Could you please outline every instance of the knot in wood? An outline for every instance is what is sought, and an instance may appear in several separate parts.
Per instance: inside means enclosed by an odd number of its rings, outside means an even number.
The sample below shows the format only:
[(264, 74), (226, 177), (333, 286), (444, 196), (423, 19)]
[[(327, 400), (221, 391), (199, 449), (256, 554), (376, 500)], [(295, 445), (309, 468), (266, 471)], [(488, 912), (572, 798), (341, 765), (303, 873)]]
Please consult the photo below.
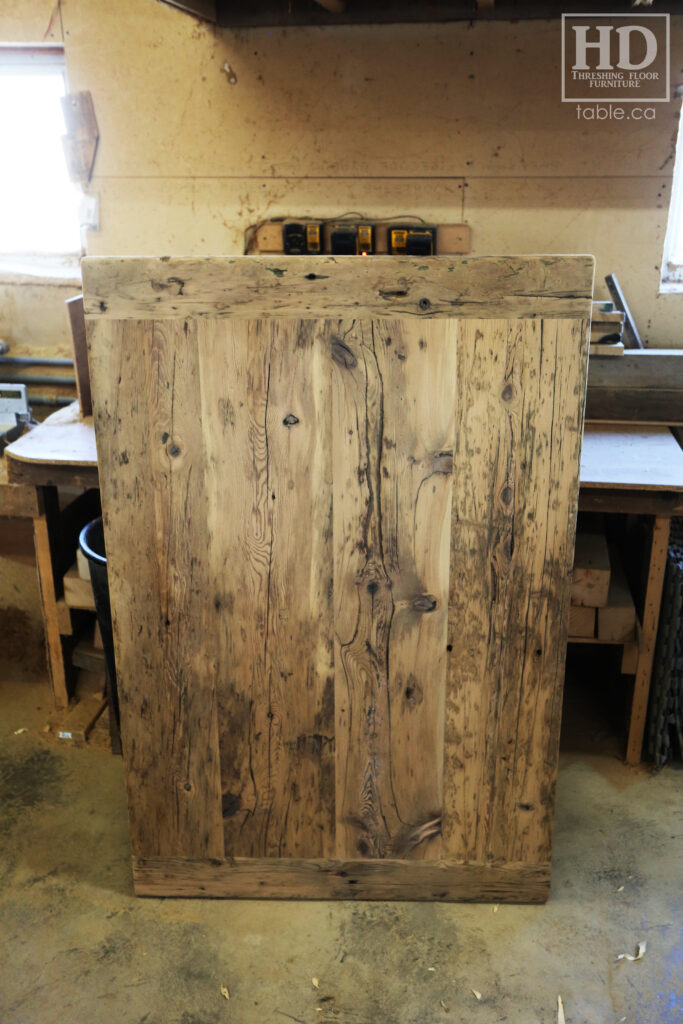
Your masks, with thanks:
[(294, 414), (290, 413), (283, 418), (283, 423), (286, 427), (290, 428), (299, 423), (299, 420)]
[(429, 299), (423, 297), (418, 301), (418, 305), (421, 311), (428, 311), (431, 307), (431, 303)]
[(411, 605), (414, 610), (421, 613), (428, 613), (434, 611), (437, 606), (437, 600), (432, 594), (419, 594), (414, 597), (411, 602)]
[(352, 369), (356, 367), (357, 363), (357, 359), (349, 347), (342, 339), (334, 338), (332, 341), (332, 357), (335, 363), (343, 368)]

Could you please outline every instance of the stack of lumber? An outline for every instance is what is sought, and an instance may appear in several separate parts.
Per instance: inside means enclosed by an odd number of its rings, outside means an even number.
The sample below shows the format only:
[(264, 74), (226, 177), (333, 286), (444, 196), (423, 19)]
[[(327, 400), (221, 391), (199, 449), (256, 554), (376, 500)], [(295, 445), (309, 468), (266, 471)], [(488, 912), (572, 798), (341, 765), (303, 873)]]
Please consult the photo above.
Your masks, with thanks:
[(614, 308), (613, 303), (606, 301), (593, 301), (590, 331), (590, 354), (611, 356), (624, 354), (624, 346), (622, 338), (624, 326), (625, 314)]
[(636, 628), (636, 612), (628, 583), (616, 551), (608, 548), (604, 533), (579, 532), (577, 536), (572, 580), (569, 631), (570, 639), (596, 640), (607, 643), (627, 643), (634, 640)]

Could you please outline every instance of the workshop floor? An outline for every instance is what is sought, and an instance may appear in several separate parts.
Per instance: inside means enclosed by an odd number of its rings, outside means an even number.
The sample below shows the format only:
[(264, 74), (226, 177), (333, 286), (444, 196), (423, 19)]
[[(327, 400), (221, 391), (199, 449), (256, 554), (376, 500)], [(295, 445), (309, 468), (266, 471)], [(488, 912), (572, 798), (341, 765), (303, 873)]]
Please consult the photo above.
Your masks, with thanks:
[[(0, 1018), (1, 1024), (193, 1024), (282, 1022), (376, 1024), (448, 1022), (526, 1024), (557, 1022), (557, 995), (562, 995), (567, 1024), (661, 1024), (683, 1019), (682, 966), (681, 772), (670, 768), (657, 775), (626, 768), (612, 755), (564, 752), (559, 781), (552, 894), (545, 907), (361, 903), (283, 903), (136, 899), (132, 896), (122, 761), (103, 752), (49, 743), (42, 731), (50, 705), (46, 681), (6, 666), (0, 670)], [(648, 948), (642, 962), (617, 961), (617, 953), (632, 952), (646, 939)], [(221, 985), (229, 988), (229, 1003), (221, 995)]]

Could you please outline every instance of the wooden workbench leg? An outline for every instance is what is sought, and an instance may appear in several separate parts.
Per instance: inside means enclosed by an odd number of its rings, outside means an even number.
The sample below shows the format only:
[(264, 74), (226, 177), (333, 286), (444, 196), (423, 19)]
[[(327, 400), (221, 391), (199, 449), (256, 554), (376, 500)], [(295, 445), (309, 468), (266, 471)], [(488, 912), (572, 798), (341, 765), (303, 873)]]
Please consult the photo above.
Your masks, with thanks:
[(641, 759), (643, 741), (650, 689), (653, 662), (657, 637), (662, 592), (667, 555), (670, 526), (670, 518), (661, 516), (656, 516), (654, 522), (645, 601), (629, 729), (626, 758), (627, 764), (638, 764)]
[(36, 563), (41, 596), (48, 669), (52, 688), (55, 707), (59, 709), (67, 708), (69, 700), (59, 619), (51, 539), (56, 542), (54, 534), (58, 515), (58, 503), (56, 487), (38, 487), (40, 515), (33, 520)]

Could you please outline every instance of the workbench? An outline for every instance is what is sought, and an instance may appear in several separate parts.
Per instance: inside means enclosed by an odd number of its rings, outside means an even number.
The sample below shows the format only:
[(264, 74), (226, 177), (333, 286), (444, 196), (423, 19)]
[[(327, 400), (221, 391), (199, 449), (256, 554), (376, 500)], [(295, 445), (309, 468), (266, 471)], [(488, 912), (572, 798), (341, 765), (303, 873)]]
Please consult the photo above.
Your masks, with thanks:
[[(668, 427), (588, 423), (585, 428), (581, 464), (580, 510), (644, 515), (652, 518), (652, 535), (644, 608), (636, 638), (627, 653), (636, 671), (625, 760), (633, 764), (640, 762), (654, 656), (671, 516), (683, 515), (683, 453)], [(56, 707), (65, 707), (70, 700), (62, 639), (71, 633), (70, 608), (64, 603), (62, 580), (52, 572), (57, 529), (56, 487), (98, 488), (98, 473), (93, 418), (80, 418), (76, 403), (54, 414), (5, 450), (8, 484), (0, 483), (0, 515), (22, 514), (33, 518), (37, 568), (40, 580), (49, 667)]]

